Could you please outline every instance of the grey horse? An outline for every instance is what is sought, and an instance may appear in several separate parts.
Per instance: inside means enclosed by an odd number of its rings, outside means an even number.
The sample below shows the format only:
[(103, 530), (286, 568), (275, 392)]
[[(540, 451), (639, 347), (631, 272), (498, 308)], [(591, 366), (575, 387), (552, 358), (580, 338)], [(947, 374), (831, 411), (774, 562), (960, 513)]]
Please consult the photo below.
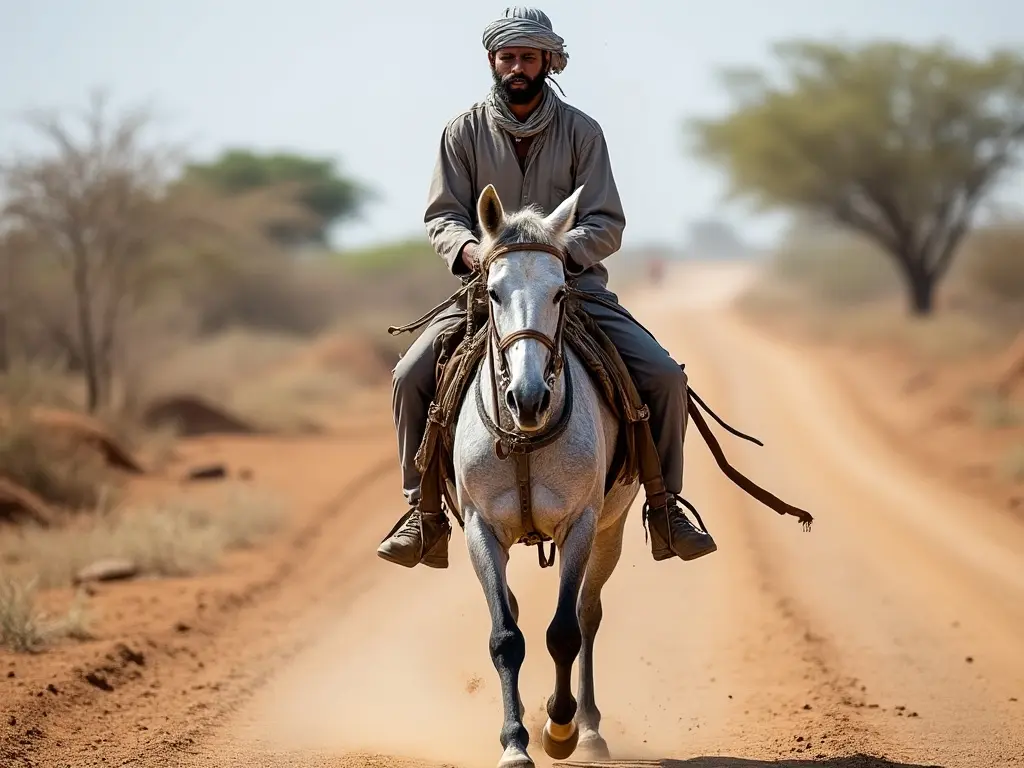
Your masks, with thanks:
[[(585, 368), (561, 335), (566, 287), (565, 264), (556, 254), (562, 252), (575, 220), (581, 186), (546, 217), (532, 206), (507, 215), (492, 185), (481, 193), (477, 206), (482, 231), (480, 280), (486, 283), (492, 334), (488, 352), (479, 364), (458, 413), (453, 447), (454, 483), (447, 486), (461, 513), (470, 558), (485, 595), (492, 621), (489, 649), (501, 683), (504, 712), (500, 768), (532, 766), (518, 678), (525, 655), (525, 638), (518, 626), (518, 606), (506, 580), (509, 549), (527, 533), (514, 461), (497, 449), (495, 435), (527, 440), (553, 436), (551, 441), (530, 454), (529, 506), (534, 530), (549, 537), (559, 553), (558, 603), (545, 638), (555, 666), (554, 690), (548, 701), (542, 747), (552, 759), (565, 759), (579, 749), (592, 759), (608, 758), (607, 746), (599, 731), (601, 715), (595, 702), (593, 648), (602, 617), (601, 592), (619, 561), (627, 512), (639, 492), (639, 483), (617, 484), (605, 495), (605, 480), (611, 466), (620, 425), (593, 384)], [(576, 698), (571, 694), (571, 671), (578, 656), (580, 663)]]

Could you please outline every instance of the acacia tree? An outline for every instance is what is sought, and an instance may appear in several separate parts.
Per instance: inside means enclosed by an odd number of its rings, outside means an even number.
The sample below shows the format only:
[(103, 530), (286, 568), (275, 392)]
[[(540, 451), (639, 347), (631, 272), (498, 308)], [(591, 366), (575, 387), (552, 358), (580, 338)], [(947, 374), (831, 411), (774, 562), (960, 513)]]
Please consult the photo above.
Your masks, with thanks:
[(292, 153), (273, 153), (263, 154), (241, 149), (230, 149), (211, 162), (188, 164), (184, 179), (200, 181), (227, 194), (237, 194), (288, 183), (303, 185), (298, 201), (310, 214), (309, 224), (297, 226), (293, 218), (267, 222), (267, 234), (281, 245), (290, 246), (311, 243), (322, 245), (327, 242), (327, 231), (330, 226), (358, 218), (368, 202), (376, 199), (376, 193), (367, 185), (341, 174), (333, 159), (305, 156)]
[(762, 209), (781, 208), (819, 214), (870, 237), (894, 260), (905, 283), (911, 313), (925, 316), (933, 311), (935, 289), (947, 270), (979, 204), (1014, 161), (1024, 135), (1024, 57), (1000, 50), (981, 60), (970, 59), (941, 44), (922, 48), (889, 42), (847, 46), (788, 41), (773, 48), (782, 72), (776, 78), (761, 70), (726, 70), (721, 79), (735, 101), (734, 111), (722, 118), (693, 120), (690, 127), (698, 156), (726, 170), (731, 180), (731, 196), (752, 198)]
[(47, 326), (46, 332), (82, 364), (89, 412), (110, 406), (119, 341), (134, 312), (155, 293), (173, 284), (173, 279), (195, 268), (196, 246), (215, 242), (228, 249), (251, 251), (265, 245), (259, 230), (268, 219), (308, 223), (308, 216), (294, 201), (297, 189), (267, 189), (228, 199), (194, 183), (169, 185), (180, 168), (180, 151), (165, 145), (147, 143), (144, 134), (152, 119), (146, 110), (134, 109), (110, 119), (103, 94), (95, 94), (83, 117), (84, 135), (79, 137), (58, 114), (34, 113), (27, 120), (51, 150), (36, 156), (23, 156), (0, 168), (4, 195), (0, 218), (10, 243), (17, 242), (17, 261), (62, 283), (57, 294), (70, 296), (68, 311), (37, 312), (35, 319)]

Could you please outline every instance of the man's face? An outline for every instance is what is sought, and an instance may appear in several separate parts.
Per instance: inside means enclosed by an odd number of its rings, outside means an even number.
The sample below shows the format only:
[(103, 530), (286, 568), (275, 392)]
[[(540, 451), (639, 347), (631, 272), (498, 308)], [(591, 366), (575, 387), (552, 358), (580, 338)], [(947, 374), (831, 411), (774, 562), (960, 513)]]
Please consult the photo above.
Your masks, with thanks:
[(510, 47), (498, 49), (493, 58), (492, 72), (499, 94), (510, 104), (528, 104), (541, 93), (544, 84), (545, 58), (542, 51), (534, 48)]

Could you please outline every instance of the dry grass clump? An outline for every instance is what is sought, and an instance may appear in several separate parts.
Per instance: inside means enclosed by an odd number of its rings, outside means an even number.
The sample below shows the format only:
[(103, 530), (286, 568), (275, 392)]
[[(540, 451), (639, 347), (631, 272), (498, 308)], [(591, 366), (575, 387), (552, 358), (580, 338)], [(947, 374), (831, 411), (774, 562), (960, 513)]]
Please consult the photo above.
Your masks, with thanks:
[(66, 613), (57, 617), (51, 617), (37, 608), (35, 598), (37, 584), (34, 580), (24, 583), (8, 578), (0, 578), (0, 646), (16, 652), (38, 652), (54, 641), (65, 638), (80, 640), (93, 639), (89, 629), (89, 619), (84, 607), (84, 601), (80, 592)]
[(1016, 483), (1024, 483), (1024, 443), (1020, 443), (1009, 450), (1004, 456), (1001, 465), (1002, 474), (1008, 479)]
[(983, 427), (994, 429), (1004, 429), (1024, 425), (1024, 405), (989, 389), (974, 393), (972, 403), (974, 420)]
[(283, 505), (275, 499), (240, 485), (200, 500), (184, 498), (164, 501), (148, 506), (119, 509), (80, 518), (62, 528), (44, 529), (28, 527), (6, 534), (0, 546), (0, 566), (21, 577), (35, 580), (41, 588), (62, 587), (74, 583), (76, 574), (90, 564), (103, 560), (125, 561), (134, 565), (139, 576), (162, 577), (183, 577), (212, 570), (227, 551), (248, 548), (278, 529), (283, 516)]
[(98, 503), (102, 494), (113, 486), (114, 478), (103, 458), (93, 447), (32, 422), (25, 411), (13, 411), (0, 425), (0, 475), (29, 490), (48, 503), (75, 510), (93, 507)]

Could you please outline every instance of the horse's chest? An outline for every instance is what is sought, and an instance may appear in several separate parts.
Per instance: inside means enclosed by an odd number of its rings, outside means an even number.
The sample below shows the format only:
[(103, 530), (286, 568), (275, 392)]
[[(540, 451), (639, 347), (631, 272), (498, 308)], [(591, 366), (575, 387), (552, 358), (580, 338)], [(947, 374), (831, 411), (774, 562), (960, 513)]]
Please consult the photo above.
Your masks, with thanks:
[[(529, 505), (522, 504), (516, 456), (500, 459), (494, 451), (494, 439), (481, 422), (475, 408), (464, 408), (460, 413), (453, 447), (457, 492), (461, 504), (468, 504), (485, 518), (500, 538), (514, 538), (528, 529), (523, 511), (529, 511), (533, 529), (557, 540), (582, 510), (588, 507), (600, 508), (608, 460), (605, 436), (594, 411), (581, 397), (567, 428), (556, 443), (529, 454)], [(469, 403), (475, 394), (471, 389), (466, 398)]]
[(596, 471), (592, 456), (589, 462), (581, 458), (546, 456), (540, 452), (529, 457), (529, 504), (524, 506), (519, 487), (516, 458), (469, 461), (460, 467), (460, 483), (465, 494), (493, 526), (503, 528), (511, 534), (525, 531), (528, 526), (523, 513), (529, 512), (534, 530), (557, 539), (571, 522), (576, 512), (599, 502), (603, 489), (603, 475)]

